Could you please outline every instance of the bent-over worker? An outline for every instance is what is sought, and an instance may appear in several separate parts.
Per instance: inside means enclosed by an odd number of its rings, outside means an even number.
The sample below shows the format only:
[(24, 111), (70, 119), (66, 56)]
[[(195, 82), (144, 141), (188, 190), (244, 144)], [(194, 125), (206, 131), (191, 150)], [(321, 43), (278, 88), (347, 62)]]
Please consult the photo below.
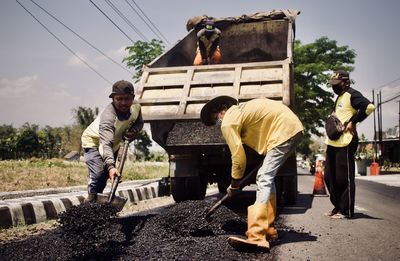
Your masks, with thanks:
[(228, 193), (232, 196), (240, 191), (239, 184), (244, 175), (246, 167), (246, 156), (243, 143), (265, 157), (256, 177), (257, 190), (255, 203), (248, 207), (248, 228), (246, 233), (247, 239), (236, 237), (228, 237), (228, 243), (236, 249), (255, 249), (264, 251), (269, 249), (269, 240), (277, 238), (277, 231), (274, 227), (274, 223), (276, 211), (276, 192), (274, 179), (279, 169), (293, 151), (303, 136), (303, 126), (297, 116), (286, 106), (282, 102), (264, 98), (254, 99), (237, 105), (237, 100), (228, 96), (219, 96), (208, 102), (201, 110), (201, 121), (208, 126), (220, 123), (223, 136), (230, 149), (232, 164), (231, 174), (232, 178)]

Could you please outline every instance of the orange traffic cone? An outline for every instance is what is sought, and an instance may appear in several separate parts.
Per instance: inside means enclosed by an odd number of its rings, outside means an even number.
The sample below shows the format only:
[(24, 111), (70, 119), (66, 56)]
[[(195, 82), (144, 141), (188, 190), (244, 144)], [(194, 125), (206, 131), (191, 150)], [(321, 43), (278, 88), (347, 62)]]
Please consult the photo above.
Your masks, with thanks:
[(317, 162), (315, 177), (314, 184), (313, 195), (327, 195), (327, 192), (326, 192), (324, 180), (322, 168), (322, 162), (320, 161)]

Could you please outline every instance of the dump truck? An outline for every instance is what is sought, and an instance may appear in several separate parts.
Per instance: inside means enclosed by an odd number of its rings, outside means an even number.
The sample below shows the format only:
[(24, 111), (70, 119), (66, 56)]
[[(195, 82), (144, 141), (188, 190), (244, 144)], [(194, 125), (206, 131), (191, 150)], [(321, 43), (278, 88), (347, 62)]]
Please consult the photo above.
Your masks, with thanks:
[[(225, 192), (230, 183), (231, 161), (230, 151), (223, 138), (220, 128), (216, 126), (207, 127), (200, 122), (200, 112), (205, 103), (219, 95), (227, 95), (235, 98), (241, 103), (255, 98), (264, 97), (280, 101), (292, 108), (294, 103), (293, 68), (293, 46), (295, 30), (295, 19), (299, 12), (295, 10), (275, 10), (270, 12), (261, 12), (242, 16), (215, 19), (215, 24), (222, 32), (219, 45), (222, 56), (220, 64), (193, 66), (197, 45), (196, 34), (200, 24), (192, 24), (187, 35), (167, 51), (143, 68), (143, 72), (136, 91), (136, 100), (141, 103), (144, 121), (150, 124), (152, 139), (168, 153), (169, 165), (170, 191), (175, 201), (204, 199), (208, 184), (216, 183), (220, 192)], [(296, 202), (297, 192), (297, 180), (296, 157), (292, 154), (278, 173), (276, 178), (278, 203), (283, 204), (292, 204)], [(245, 146), (247, 158), (246, 174), (260, 163), (263, 157)]]

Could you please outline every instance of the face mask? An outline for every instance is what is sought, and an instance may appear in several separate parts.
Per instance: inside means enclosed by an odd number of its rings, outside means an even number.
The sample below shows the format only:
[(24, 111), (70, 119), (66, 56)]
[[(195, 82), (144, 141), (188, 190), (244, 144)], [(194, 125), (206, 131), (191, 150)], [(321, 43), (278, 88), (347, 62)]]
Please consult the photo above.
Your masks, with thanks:
[(343, 91), (342, 87), (339, 83), (339, 85), (334, 85), (332, 86), (333, 90), (336, 95), (340, 95)]

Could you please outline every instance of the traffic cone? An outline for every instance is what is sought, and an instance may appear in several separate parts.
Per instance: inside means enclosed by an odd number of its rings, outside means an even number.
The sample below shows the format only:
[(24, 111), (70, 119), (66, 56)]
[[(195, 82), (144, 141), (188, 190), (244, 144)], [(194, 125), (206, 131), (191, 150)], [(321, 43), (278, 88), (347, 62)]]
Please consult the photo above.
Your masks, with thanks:
[(322, 165), (321, 161), (318, 161), (317, 163), (315, 177), (314, 184), (313, 195), (327, 195), (327, 193), (325, 187), (324, 178), (323, 176)]

